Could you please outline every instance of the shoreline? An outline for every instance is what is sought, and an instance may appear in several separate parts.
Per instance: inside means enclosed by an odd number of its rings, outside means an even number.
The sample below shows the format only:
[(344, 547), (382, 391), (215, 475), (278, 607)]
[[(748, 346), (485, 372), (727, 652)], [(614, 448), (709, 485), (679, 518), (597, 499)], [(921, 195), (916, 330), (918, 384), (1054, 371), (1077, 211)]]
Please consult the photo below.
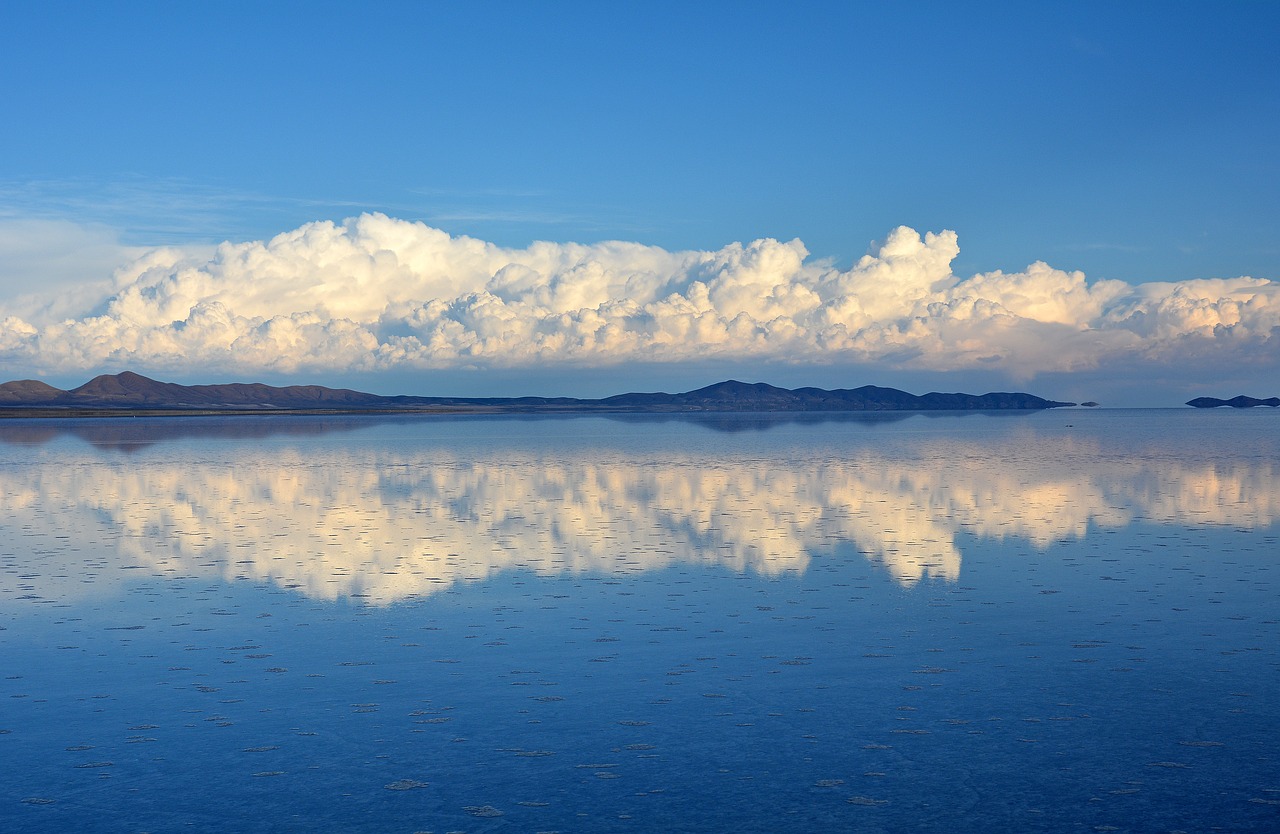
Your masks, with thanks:
[(748, 414), (794, 415), (947, 413), (1035, 413), (1062, 410), (1061, 407), (1041, 408), (987, 408), (953, 409), (938, 408), (796, 409), (654, 407), (600, 406), (596, 407), (488, 405), (475, 404), (358, 408), (166, 408), (17, 407), (0, 405), (0, 420), (25, 419), (118, 419), (152, 417), (330, 416), (447, 415), (538, 415), (561, 416), (596, 415), (703, 415)]

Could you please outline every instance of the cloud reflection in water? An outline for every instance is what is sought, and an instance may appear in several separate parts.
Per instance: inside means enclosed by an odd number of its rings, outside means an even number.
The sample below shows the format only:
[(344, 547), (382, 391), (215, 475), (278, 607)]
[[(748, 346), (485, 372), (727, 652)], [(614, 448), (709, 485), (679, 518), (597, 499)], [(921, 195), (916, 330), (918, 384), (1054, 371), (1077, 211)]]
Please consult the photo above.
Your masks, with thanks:
[[(1091, 436), (1044, 438), (1020, 428), (994, 438), (980, 433), (924, 435), (906, 447), (862, 442), (838, 454), (782, 452), (730, 456), (708, 446), (675, 449), (658, 457), (611, 447), (573, 455), (507, 441), (482, 452), (442, 444), (280, 443), (190, 447), (178, 444), (133, 454), (49, 448), (35, 450), (34, 462), (0, 468), (1, 534), (31, 551), (20, 563), (35, 565), (18, 590), (39, 598), (76, 598), (111, 580), (107, 568), (135, 565), (168, 577), (212, 576), (269, 581), (319, 599), (356, 598), (383, 605), (518, 568), (546, 575), (587, 572), (625, 574), (693, 562), (772, 576), (805, 571), (810, 561), (851, 546), (907, 586), (926, 578), (955, 582), (961, 574), (961, 536), (1019, 540), (1041, 549), (1099, 528), (1119, 528), (1135, 520), (1264, 527), (1280, 518), (1276, 465), (1270, 459), (1176, 460), (1115, 456)], [(181, 460), (164, 452), (181, 448)]]

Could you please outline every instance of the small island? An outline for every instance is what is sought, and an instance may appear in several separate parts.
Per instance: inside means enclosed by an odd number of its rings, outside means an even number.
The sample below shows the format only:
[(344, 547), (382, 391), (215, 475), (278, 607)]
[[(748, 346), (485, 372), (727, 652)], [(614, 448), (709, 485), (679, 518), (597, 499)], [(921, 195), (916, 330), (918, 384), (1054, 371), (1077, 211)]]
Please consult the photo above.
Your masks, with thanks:
[(981, 395), (933, 392), (918, 396), (897, 389), (873, 386), (831, 390), (809, 387), (793, 389), (729, 380), (684, 393), (626, 393), (600, 399), (557, 397), (470, 398), (378, 395), (314, 385), (277, 387), (258, 383), (237, 383), (190, 386), (153, 380), (131, 371), (113, 375), (101, 375), (73, 390), (63, 390), (32, 379), (0, 384), (0, 416), (22, 417), (296, 413), (635, 413), (738, 412), (936, 411), (1037, 410), (1076, 405), (1022, 393), (994, 392)]
[(1275, 408), (1280, 406), (1280, 397), (1273, 397), (1266, 399), (1260, 399), (1242, 395), (1226, 400), (1208, 397), (1200, 397), (1189, 401), (1185, 404), (1197, 408), (1216, 408), (1220, 407), (1249, 408), (1262, 406)]

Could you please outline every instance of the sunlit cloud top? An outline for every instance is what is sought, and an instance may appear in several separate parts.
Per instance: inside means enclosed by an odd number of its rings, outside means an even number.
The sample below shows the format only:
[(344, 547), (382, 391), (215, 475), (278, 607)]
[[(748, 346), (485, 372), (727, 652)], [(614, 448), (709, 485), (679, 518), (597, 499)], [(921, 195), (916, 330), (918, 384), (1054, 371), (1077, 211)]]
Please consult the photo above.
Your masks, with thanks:
[(229, 242), (213, 248), (150, 248), (116, 271), (111, 286), (86, 281), (82, 292), (52, 292), (46, 302), (0, 308), (0, 363), (41, 374), (113, 367), (227, 374), (349, 372), (428, 369), (609, 366), (632, 361), (681, 363), (712, 359), (802, 363), (874, 363), (911, 370), (994, 370), (1021, 381), (1045, 372), (1089, 370), (1119, 360), (1165, 366), (1202, 362), (1275, 365), (1280, 351), (1280, 284), (1252, 277), (1130, 284), (1116, 280), (1089, 281), (1084, 274), (1036, 262), (1019, 271), (956, 275), (951, 268), (961, 249), (956, 232), (895, 228), (847, 270), (811, 257), (801, 241), (756, 240), (709, 250), (671, 251), (634, 242), (542, 243), (513, 249), (379, 214), (365, 214), (340, 223), (313, 222), (265, 241)]

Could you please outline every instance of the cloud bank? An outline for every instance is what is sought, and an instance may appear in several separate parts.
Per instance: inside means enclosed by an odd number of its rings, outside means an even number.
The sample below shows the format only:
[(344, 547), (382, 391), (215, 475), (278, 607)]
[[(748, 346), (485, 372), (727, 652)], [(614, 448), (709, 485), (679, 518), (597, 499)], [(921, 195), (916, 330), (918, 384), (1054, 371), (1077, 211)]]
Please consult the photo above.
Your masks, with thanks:
[[(374, 213), (339, 222), (314, 222), (266, 241), (225, 243), (213, 249), (154, 248), (119, 270), (105, 292), (89, 275), (81, 292), (60, 291), (44, 305), (0, 305), (0, 363), (40, 374), (112, 368), (236, 373), (361, 372), (418, 369), (594, 367), (637, 361), (675, 363), (718, 360), (807, 363), (873, 363), (911, 371), (994, 370), (1021, 381), (1041, 373), (1091, 370), (1118, 361), (1190, 367), (1229, 363), (1276, 365), (1280, 355), (1280, 283), (1251, 277), (1137, 284), (1087, 278), (1037, 261), (1019, 273), (989, 272), (962, 278), (951, 272), (960, 247), (954, 231), (924, 234), (899, 226), (848, 270), (811, 258), (801, 241), (760, 240), (709, 251), (671, 251), (627, 241), (581, 244), (541, 242), (517, 250)], [(41, 275), (31, 274), (26, 285), (40, 287)], [(80, 308), (68, 313), (68, 298), (77, 298)]]

